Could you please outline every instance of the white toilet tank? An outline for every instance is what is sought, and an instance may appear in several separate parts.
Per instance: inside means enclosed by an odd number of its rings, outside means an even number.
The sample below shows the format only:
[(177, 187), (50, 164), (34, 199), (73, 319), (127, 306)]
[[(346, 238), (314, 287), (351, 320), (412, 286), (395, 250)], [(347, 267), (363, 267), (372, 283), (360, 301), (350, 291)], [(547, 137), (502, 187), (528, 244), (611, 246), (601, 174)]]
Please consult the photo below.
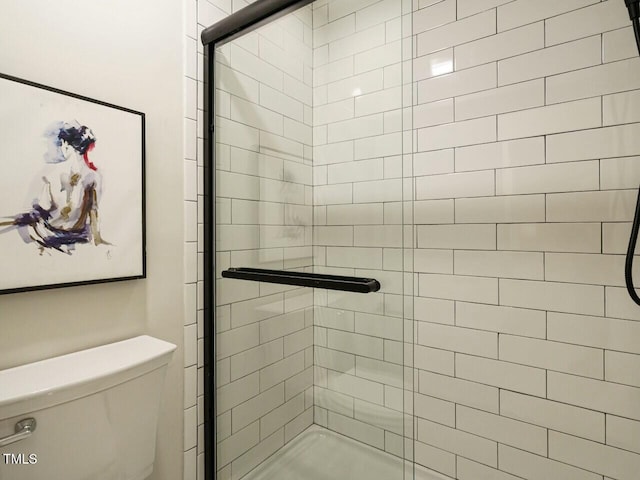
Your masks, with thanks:
[(37, 424), (31, 433), (22, 429), (22, 439), (0, 447), (0, 480), (143, 480), (152, 473), (155, 454), (157, 420), (166, 367), (176, 347), (172, 344), (149, 336), (141, 336), (131, 339), (0, 371), (0, 445), (14, 439), (17, 423), (25, 419), (33, 418)]

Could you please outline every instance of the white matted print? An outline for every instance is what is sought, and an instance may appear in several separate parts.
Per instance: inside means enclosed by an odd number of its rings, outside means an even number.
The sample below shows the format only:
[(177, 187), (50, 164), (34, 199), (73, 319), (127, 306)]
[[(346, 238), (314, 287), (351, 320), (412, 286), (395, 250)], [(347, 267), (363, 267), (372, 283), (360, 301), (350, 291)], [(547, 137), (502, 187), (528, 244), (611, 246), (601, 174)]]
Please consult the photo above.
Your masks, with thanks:
[(144, 160), (144, 114), (0, 74), (0, 293), (145, 277)]

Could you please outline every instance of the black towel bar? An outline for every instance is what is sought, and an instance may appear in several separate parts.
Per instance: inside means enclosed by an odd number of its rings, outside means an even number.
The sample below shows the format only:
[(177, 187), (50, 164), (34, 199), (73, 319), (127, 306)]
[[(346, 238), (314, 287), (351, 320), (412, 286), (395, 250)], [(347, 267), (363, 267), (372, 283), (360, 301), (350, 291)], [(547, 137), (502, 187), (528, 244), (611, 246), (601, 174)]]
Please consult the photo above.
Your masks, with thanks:
[(380, 283), (374, 279), (368, 278), (320, 274), (292, 271), (249, 268), (231, 268), (222, 272), (222, 276), (226, 278), (230, 278), (254, 281), (310, 287), (353, 292), (366, 293), (375, 292), (380, 289)]

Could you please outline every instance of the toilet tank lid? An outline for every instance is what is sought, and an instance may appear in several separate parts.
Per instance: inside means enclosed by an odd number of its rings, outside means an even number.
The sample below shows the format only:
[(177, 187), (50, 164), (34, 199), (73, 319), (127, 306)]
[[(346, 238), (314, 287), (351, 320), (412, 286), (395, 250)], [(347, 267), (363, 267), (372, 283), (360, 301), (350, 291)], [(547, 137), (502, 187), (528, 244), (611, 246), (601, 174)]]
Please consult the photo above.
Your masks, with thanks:
[[(144, 335), (122, 341), (80, 351), (0, 371), (0, 408), (29, 399), (52, 397), (53, 393), (63, 390), (77, 390), (76, 394), (70, 396), (77, 398), (126, 381), (158, 368), (168, 363), (176, 346), (168, 342)], [(35, 402), (30, 402), (33, 407)]]

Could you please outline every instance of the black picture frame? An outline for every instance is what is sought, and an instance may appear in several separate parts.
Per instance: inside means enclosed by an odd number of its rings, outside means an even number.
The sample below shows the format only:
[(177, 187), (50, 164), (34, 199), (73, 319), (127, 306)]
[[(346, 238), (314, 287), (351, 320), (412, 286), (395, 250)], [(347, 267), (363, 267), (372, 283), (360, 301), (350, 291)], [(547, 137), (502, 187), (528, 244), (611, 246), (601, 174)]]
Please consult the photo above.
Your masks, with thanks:
[(0, 295), (47, 289), (146, 278), (145, 133), (145, 113), (6, 74), (0, 72), (0, 273)]

